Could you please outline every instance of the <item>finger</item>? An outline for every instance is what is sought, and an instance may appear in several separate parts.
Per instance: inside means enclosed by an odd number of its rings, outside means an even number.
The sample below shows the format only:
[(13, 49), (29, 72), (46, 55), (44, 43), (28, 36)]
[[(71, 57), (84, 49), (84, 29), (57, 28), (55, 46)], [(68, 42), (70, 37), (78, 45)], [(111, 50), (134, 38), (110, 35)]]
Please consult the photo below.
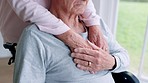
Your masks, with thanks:
[(90, 40), (86, 40), (89, 41), (94, 44), (95, 44), (95, 41), (88, 39)]
[(104, 47), (103, 45), (102, 50), (106, 51), (104, 52), (109, 52), (109, 49), (106, 43), (104, 43)]
[(77, 67), (82, 70), (87, 71), (93, 71), (93, 69), (89, 67), (88, 67), (78, 64)]
[(74, 59), (74, 61), (75, 63), (83, 66), (88, 67), (89, 63), (88, 61), (84, 61), (79, 59)]
[(74, 51), (75, 53), (84, 54), (91, 56), (97, 57), (98, 55), (99, 57), (99, 51), (86, 48), (78, 48), (74, 49)]
[(89, 61), (93, 62), (95, 59), (95, 57), (85, 54), (75, 53), (73, 53), (70, 55), (74, 58), (80, 59), (84, 61)]
[(87, 42), (93, 49), (97, 50), (101, 49), (95, 45), (95, 44), (90, 42), (90, 41), (87, 40)]
[(82, 66), (88, 67), (95, 68), (97, 65), (92, 62), (88, 61), (80, 60), (82, 59), (76, 59), (75, 57), (74, 62), (75, 63)]
[(97, 72), (98, 71), (100, 71), (104, 69), (99, 65), (93, 64), (90, 66), (86, 66), (79, 64), (75, 65), (80, 69), (86, 71), (88, 71), (93, 74)]
[[(94, 64), (93, 63), (89, 61), (85, 61), (77, 59), (74, 59), (74, 62), (78, 65), (91, 68), (92, 69), (88, 71), (93, 71), (91, 70), (95, 71), (98, 65)], [(90, 65), (90, 63), (91, 63), (91, 64)]]
[[(98, 47), (89, 41), (87, 41), (91, 46), (93, 49), (98, 50), (102, 52), (104, 49), (104, 51), (109, 52), (108, 49), (107, 43), (106, 45), (105, 43), (103, 47), (102, 48), (102, 49)], [(102, 43), (102, 45), (103, 45), (103, 44)]]
[[(101, 62), (103, 60), (99, 59), (99, 57), (96, 58), (97, 57), (87, 56), (85, 55), (83, 56), (83, 54), (82, 55), (81, 54), (77, 56), (77, 55), (74, 55), (74, 52), (73, 54), (72, 57), (74, 57), (74, 61), (76, 64), (79, 64), (84, 66), (88, 66), (94, 68), (97, 67), (100, 64), (101, 64)], [(101, 56), (103, 56), (104, 53), (101, 52)], [(83, 56), (82, 58), (81, 56)], [(101, 58), (101, 57), (100, 58)], [(90, 62), (90, 63), (89, 63)]]
[(88, 71), (92, 74), (95, 74), (97, 72), (95, 71)]

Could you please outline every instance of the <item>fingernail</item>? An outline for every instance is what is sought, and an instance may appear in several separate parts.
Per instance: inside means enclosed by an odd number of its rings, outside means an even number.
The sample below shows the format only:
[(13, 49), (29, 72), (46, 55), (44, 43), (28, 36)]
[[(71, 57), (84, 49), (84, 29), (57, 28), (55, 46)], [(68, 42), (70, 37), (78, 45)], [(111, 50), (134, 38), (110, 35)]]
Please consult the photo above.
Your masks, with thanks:
[(81, 67), (78, 63), (77, 66), (79, 69)]
[(75, 64), (77, 61), (75, 58), (74, 60)]
[(71, 55), (73, 58), (75, 54), (73, 53), (71, 53)]
[(74, 52), (78, 52), (78, 49), (74, 49)]

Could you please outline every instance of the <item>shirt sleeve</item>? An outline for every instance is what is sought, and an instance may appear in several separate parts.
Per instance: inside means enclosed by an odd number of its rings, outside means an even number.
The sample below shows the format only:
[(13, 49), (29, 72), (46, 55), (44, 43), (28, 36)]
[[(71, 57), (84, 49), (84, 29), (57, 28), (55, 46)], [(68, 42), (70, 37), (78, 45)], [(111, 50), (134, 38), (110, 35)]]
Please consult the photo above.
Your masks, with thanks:
[(36, 35), (30, 30), (26, 28), (23, 32), (17, 47), (17, 51), (15, 59), (14, 74), (13, 79), (14, 77), (13, 83), (45, 83), (46, 73), (46, 67), (44, 62), (45, 56), (44, 56), (45, 54), (44, 47), (42, 43), (38, 37), (36, 37)]
[(114, 56), (116, 60), (116, 65), (115, 69), (110, 72), (118, 72), (116, 73), (127, 70), (128, 67), (130, 62), (128, 53), (116, 40), (113, 36), (109, 28), (101, 18), (100, 22), (102, 31), (103, 31), (104, 36), (108, 43), (110, 55)]
[(88, 4), (86, 8), (86, 9), (82, 15), (81, 18), (84, 22), (86, 25), (86, 26), (99, 25), (100, 25), (100, 16), (96, 14), (96, 10), (92, 1), (93, 0), (89, 0), (88, 3)]
[[(37, 24), (37, 25), (39, 28), (39, 29), (48, 33), (50, 33), (54, 35), (58, 35), (63, 33), (69, 30), (70, 28), (59, 19), (57, 18), (49, 12), (46, 8), (41, 5), (35, 0), (7, 0), (12, 7), (15, 12), (22, 20), (26, 22), (29, 21), (29, 22)], [(51, 27), (53, 28), (48, 28)]]

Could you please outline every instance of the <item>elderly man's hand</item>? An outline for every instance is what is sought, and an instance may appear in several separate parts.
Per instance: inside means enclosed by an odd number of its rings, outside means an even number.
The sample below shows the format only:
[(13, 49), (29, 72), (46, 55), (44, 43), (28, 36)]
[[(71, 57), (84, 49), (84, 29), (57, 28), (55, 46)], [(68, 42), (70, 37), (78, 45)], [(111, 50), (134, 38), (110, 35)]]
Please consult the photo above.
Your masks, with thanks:
[(86, 70), (91, 72), (92, 73), (103, 70), (107, 70), (112, 69), (115, 64), (115, 58), (112, 56), (107, 52), (99, 48), (93, 44), (89, 42), (93, 48), (94, 50), (86, 48), (79, 48), (75, 49), (71, 56), (74, 58), (74, 62), (76, 63), (78, 68), (82, 70)]
[(89, 29), (88, 32), (89, 32), (88, 39), (93, 43), (105, 51), (109, 52), (108, 49), (108, 45), (105, 39), (104, 38), (99, 26), (91, 26), (87, 29)]

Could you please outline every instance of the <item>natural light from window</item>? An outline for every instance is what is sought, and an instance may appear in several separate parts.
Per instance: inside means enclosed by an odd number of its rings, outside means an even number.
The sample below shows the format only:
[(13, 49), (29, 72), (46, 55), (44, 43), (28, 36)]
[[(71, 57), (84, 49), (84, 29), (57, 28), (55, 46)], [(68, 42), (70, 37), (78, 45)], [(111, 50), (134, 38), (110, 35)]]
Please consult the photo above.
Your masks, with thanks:
[[(144, 39), (144, 35), (146, 30), (146, 26), (148, 15), (148, 2), (135, 2), (132, 0), (129, 2), (130, 0), (121, 0), (119, 4), (119, 13), (118, 18), (117, 35), (116, 33), (117, 39), (121, 45), (127, 49), (129, 53), (131, 62), (129, 70), (134, 73), (137, 74), (138, 74), (139, 65), (141, 57), (142, 50)], [(142, 74), (142, 76), (147, 77), (148, 77), (148, 45), (147, 43), (146, 53), (145, 53), (143, 69)], [(141, 1), (139, 0), (135, 0), (136, 1)], [(144, 0), (140, 0), (143, 1), (145, 1)], [(145, 0), (146, 1), (148, 0)]]

